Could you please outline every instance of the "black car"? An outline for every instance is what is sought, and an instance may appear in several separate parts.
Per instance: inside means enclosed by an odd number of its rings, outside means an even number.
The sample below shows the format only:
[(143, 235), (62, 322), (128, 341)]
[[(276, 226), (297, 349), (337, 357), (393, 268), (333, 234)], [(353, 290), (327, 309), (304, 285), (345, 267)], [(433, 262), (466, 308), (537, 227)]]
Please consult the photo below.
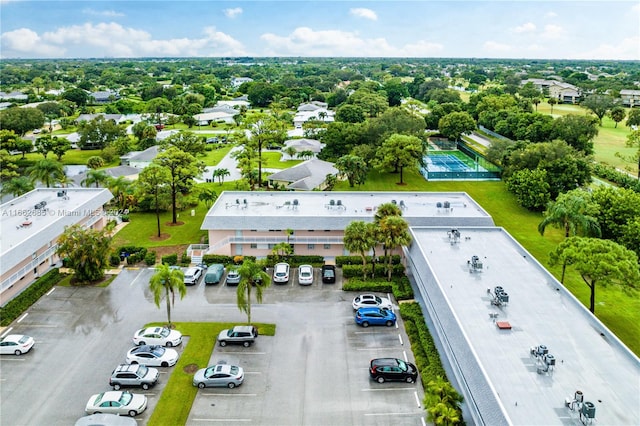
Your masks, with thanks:
[(336, 279), (336, 270), (334, 265), (323, 265), (321, 271), (322, 279), (323, 283), (335, 283)]
[(394, 358), (380, 358), (371, 360), (369, 372), (371, 378), (379, 383), (383, 383), (386, 381), (403, 381), (408, 383), (412, 383), (416, 381), (418, 375), (416, 366), (410, 362), (406, 362), (400, 359)]

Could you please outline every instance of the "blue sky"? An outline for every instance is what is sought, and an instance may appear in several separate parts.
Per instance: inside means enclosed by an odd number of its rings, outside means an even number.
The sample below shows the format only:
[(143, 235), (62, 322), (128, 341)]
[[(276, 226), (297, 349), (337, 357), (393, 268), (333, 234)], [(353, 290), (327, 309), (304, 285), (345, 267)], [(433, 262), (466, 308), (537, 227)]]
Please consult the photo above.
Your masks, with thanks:
[(216, 1), (58, 1), (0, 0), (0, 58), (168, 57), (281, 56), (519, 58), (539, 59), (611, 59), (640, 60), (640, 1), (454, 1), (415, 0), (411, 1)]

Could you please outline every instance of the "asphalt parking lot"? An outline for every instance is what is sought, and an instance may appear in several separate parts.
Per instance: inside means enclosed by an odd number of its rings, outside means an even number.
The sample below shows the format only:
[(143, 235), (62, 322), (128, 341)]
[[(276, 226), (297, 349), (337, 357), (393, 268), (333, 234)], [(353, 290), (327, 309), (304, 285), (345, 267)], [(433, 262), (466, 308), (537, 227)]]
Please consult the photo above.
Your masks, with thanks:
[[(277, 324), (276, 336), (260, 336), (250, 348), (239, 346), (215, 347), (210, 364), (221, 361), (242, 366), (245, 371), (245, 382), (236, 389), (210, 388), (199, 390), (187, 421), (189, 425), (234, 423), (238, 422), (267, 425), (422, 425), (424, 414), (422, 406), (423, 390), (420, 384), (392, 383), (378, 384), (368, 379), (369, 360), (378, 357), (396, 357), (414, 361), (401, 319), (396, 327), (376, 327), (362, 328), (354, 324), (351, 303), (354, 294), (342, 291), (340, 284), (322, 284), (317, 277), (312, 286), (299, 286), (293, 269), (287, 285), (273, 285), (265, 291), (263, 303), (252, 305), (252, 320)], [(123, 361), (134, 331), (149, 321), (166, 321), (164, 305), (157, 309), (147, 286), (153, 270), (145, 269), (123, 271), (108, 288), (74, 288), (56, 287), (2, 333), (28, 334), (35, 338), (36, 344), (31, 352), (20, 357), (4, 355), (0, 358), (0, 425), (71, 425), (84, 414), (84, 407), (90, 395), (109, 390), (108, 379), (113, 368)], [(236, 308), (235, 288), (223, 285), (205, 286), (201, 281), (195, 286), (188, 287), (187, 297), (177, 302), (171, 314), (174, 321), (225, 321), (243, 323), (247, 317)], [(160, 384), (146, 391), (133, 389), (149, 396), (149, 409), (137, 418), (139, 424), (145, 425), (173, 368), (161, 368)], [(187, 337), (178, 351), (189, 341)]]

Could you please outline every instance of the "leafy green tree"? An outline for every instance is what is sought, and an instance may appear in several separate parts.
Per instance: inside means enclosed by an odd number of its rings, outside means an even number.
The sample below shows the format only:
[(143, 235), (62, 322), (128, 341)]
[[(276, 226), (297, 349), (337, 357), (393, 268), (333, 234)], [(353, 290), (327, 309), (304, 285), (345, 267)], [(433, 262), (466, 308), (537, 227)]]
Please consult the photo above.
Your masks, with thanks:
[(437, 376), (428, 382), (425, 392), (425, 407), (427, 407), (428, 419), (436, 425), (455, 425), (460, 424), (462, 419), (459, 406), (462, 401), (462, 397), (444, 377)]
[(615, 128), (617, 128), (618, 123), (624, 120), (626, 116), (626, 110), (621, 106), (614, 106), (610, 111), (609, 113), (612, 119), (615, 123)]
[(13, 131), (18, 135), (23, 136), (28, 130), (39, 129), (44, 125), (45, 117), (41, 110), (34, 108), (28, 108), (13, 107), (0, 111), (0, 129), (5, 130)]
[(593, 144), (593, 140), (598, 134), (598, 120), (594, 117), (589, 116), (567, 115), (554, 120), (553, 126), (553, 136), (565, 142), (576, 149), (582, 151), (587, 154), (593, 154), (594, 149)]
[(2, 187), (0, 190), (0, 194), (4, 195), (9, 194), (13, 195), (14, 197), (18, 197), (34, 189), (33, 183), (25, 176), (18, 176), (20, 177), (15, 177), (7, 181), (3, 182)]
[(621, 241), (624, 236), (626, 225), (638, 218), (638, 212), (640, 212), (640, 193), (636, 192), (631, 189), (627, 189), (607, 186), (602, 185), (594, 189), (592, 193), (592, 199), (598, 206), (598, 211), (597, 218), (601, 228), (602, 238), (611, 239), (617, 241)]
[(130, 190), (132, 186), (132, 182), (123, 176), (116, 177), (109, 177), (106, 182), (106, 186), (114, 196), (115, 199), (120, 210), (124, 210), (127, 206), (127, 195)]
[(387, 259), (387, 280), (391, 282), (392, 272), (392, 256), (393, 250), (399, 247), (407, 245), (411, 242), (411, 237), (408, 224), (401, 216), (388, 216), (381, 220), (380, 225), (380, 232), (386, 249), (390, 250)]
[(0, 149), (0, 181), (3, 182), (21, 176), (18, 172), (18, 167), (12, 157), (6, 149)]
[(58, 246), (56, 253), (62, 258), (66, 260), (68, 266), (73, 269), (76, 277), (79, 282), (91, 282), (104, 278), (104, 272), (108, 265), (108, 256), (110, 249), (111, 239), (108, 235), (109, 228), (105, 228), (100, 230), (90, 228), (85, 229), (80, 225), (75, 225), (67, 227), (58, 240)]
[(363, 110), (360, 106), (352, 104), (342, 104), (336, 111), (335, 120), (337, 121), (349, 123), (360, 123), (365, 121), (365, 115)]
[(51, 140), (51, 150), (56, 157), (59, 162), (66, 152), (72, 148), (69, 140), (63, 137), (53, 136)]
[(636, 288), (640, 279), (640, 270), (638, 264), (638, 256), (632, 251), (613, 241), (600, 239), (573, 236), (562, 241), (555, 250), (550, 253), (550, 265), (563, 264), (563, 277), (566, 266), (571, 266), (578, 272), (590, 291), (589, 311), (595, 314), (596, 285), (616, 285), (626, 288)]
[(267, 107), (274, 99), (278, 91), (272, 84), (265, 82), (258, 81), (251, 83), (247, 91), (247, 95), (250, 102), (252, 106), (259, 107)]
[(365, 88), (357, 90), (349, 96), (347, 103), (359, 106), (368, 117), (376, 117), (385, 111), (389, 106), (387, 98), (385, 94), (374, 92)]
[(61, 96), (64, 99), (74, 103), (76, 106), (81, 107), (85, 106), (89, 100), (89, 96), (87, 92), (79, 88), (72, 88), (65, 91)]
[(140, 121), (132, 126), (131, 130), (133, 134), (139, 142), (140, 149), (145, 149), (156, 144), (157, 129), (153, 126), (146, 122)]
[(39, 182), (43, 183), (48, 189), (53, 184), (61, 182), (66, 178), (64, 171), (63, 165), (59, 162), (55, 160), (46, 158), (37, 161), (31, 166), (26, 169), (26, 171), (30, 178), (32, 183)]
[(362, 158), (355, 155), (345, 155), (336, 160), (335, 166), (340, 172), (342, 174), (346, 176), (349, 183), (350, 187), (354, 187), (355, 183), (359, 185), (364, 183), (366, 179), (368, 168), (365, 162)]
[(97, 188), (104, 184), (108, 181), (109, 177), (105, 171), (93, 169), (89, 169), (86, 174), (86, 177), (81, 181), (81, 185), (85, 187), (89, 187), (93, 184)]
[(169, 183), (172, 208), (172, 223), (177, 224), (177, 197), (179, 193), (187, 193), (193, 185), (193, 179), (204, 171), (204, 164), (200, 161), (196, 160), (194, 156), (175, 147), (171, 146), (156, 157), (153, 162), (167, 169), (170, 175), (170, 179)]
[(627, 139), (625, 145), (630, 148), (635, 148), (636, 151), (631, 155), (624, 155), (618, 152), (615, 155), (620, 158), (626, 162), (633, 163), (638, 167), (637, 177), (640, 181), (640, 130), (635, 130), (627, 135)]
[(179, 269), (174, 269), (165, 263), (156, 267), (156, 273), (150, 278), (150, 289), (154, 297), (154, 302), (159, 309), (160, 307), (160, 302), (163, 296), (165, 297), (168, 322), (168, 327), (172, 329), (171, 314), (171, 308), (175, 303), (175, 298), (176, 292), (182, 300), (187, 292), (184, 282), (184, 273)]
[(423, 158), (426, 153), (426, 145), (417, 137), (398, 134), (394, 134), (387, 139), (378, 150), (376, 155), (378, 168), (384, 170), (392, 169), (395, 172), (399, 171), (400, 175), (400, 180), (399, 184), (404, 184), (403, 179), (403, 172), (405, 168), (416, 168)]
[(383, 88), (387, 95), (387, 99), (389, 107), (397, 106), (401, 105), (401, 101), (408, 96), (408, 91), (407, 87), (400, 78), (392, 78), (385, 81)]
[(181, 131), (181, 132), (173, 134), (161, 142), (162, 147), (170, 146), (174, 146), (182, 151), (187, 152), (194, 156), (205, 154), (205, 144), (202, 138), (191, 132), (185, 131)]
[(266, 114), (261, 113), (253, 116), (246, 121), (247, 129), (251, 132), (251, 137), (249, 141), (248, 147), (254, 147), (257, 153), (258, 177), (258, 186), (262, 187), (262, 151), (267, 144), (281, 144), (287, 134), (283, 124), (273, 117)]
[(612, 109), (616, 105), (613, 97), (609, 95), (597, 94), (593, 94), (588, 96), (581, 102), (581, 106), (589, 110), (597, 116), (598, 120), (600, 126), (602, 126), (602, 119), (608, 111)]
[[(19, 139), (16, 143), (15, 149), (20, 152), (22, 153), (22, 159), (26, 158), (24, 154), (32, 152), (33, 148), (34, 148), (33, 143), (31, 140), (25, 139)], [(58, 158), (58, 161), (60, 161), (60, 158)]]
[(240, 281), (237, 288), (237, 304), (239, 311), (247, 313), (247, 323), (251, 324), (251, 297), (254, 286), (256, 291), (255, 297), (257, 303), (262, 303), (264, 289), (271, 285), (271, 278), (264, 270), (264, 264), (260, 262), (254, 262), (246, 258), (238, 269), (240, 277)]
[(80, 137), (77, 145), (82, 149), (103, 149), (118, 138), (126, 136), (124, 129), (112, 120), (105, 119), (103, 115), (100, 115), (90, 121), (81, 121), (78, 127), (78, 133)]
[(98, 169), (104, 166), (104, 159), (100, 156), (92, 156), (87, 159), (87, 167), (91, 169)]
[(12, 151), (17, 150), (17, 145), (21, 138), (14, 132), (16, 131), (3, 129), (0, 132), (0, 149), (8, 151)]
[(441, 134), (453, 141), (458, 141), (463, 134), (467, 134), (476, 129), (476, 123), (471, 115), (466, 112), (453, 112), (446, 115), (439, 120), (438, 127)]
[(35, 144), (36, 150), (46, 158), (47, 158), (47, 154), (52, 150), (53, 146), (52, 138), (50, 135), (45, 135), (36, 139)]
[(149, 100), (146, 105), (145, 111), (155, 115), (155, 124), (162, 125), (162, 116), (166, 113), (171, 112), (173, 107), (170, 101), (169, 102), (166, 98), (158, 97)]
[(164, 198), (163, 195), (169, 195), (169, 187), (171, 180), (170, 172), (157, 164), (152, 163), (152, 164), (142, 170), (138, 177), (136, 184), (137, 188), (144, 194), (152, 195), (157, 225), (157, 237), (161, 237), (160, 212), (161, 205)]
[(599, 224), (596, 217), (598, 210), (598, 205), (592, 201), (590, 192), (580, 189), (576, 189), (565, 193), (560, 194), (554, 202), (549, 203), (543, 219), (538, 226), (538, 230), (543, 236), (547, 226), (551, 225), (564, 230), (565, 238), (579, 234), (591, 237), (600, 237), (601, 233)]
[(634, 108), (629, 111), (627, 118), (626, 125), (629, 127), (636, 126), (640, 126), (640, 108)]
[(532, 170), (527, 168), (516, 171), (506, 181), (506, 186), (509, 191), (514, 193), (520, 204), (524, 207), (531, 210), (542, 210), (549, 202), (551, 198), (550, 189), (546, 170), (536, 168)]
[(217, 192), (214, 190), (210, 188), (202, 188), (200, 193), (198, 196), (199, 200), (204, 202), (207, 207), (211, 207), (213, 203), (218, 197)]
[(362, 261), (363, 279), (367, 279), (366, 262), (366, 254), (377, 244), (377, 240), (371, 234), (367, 223), (363, 221), (351, 221), (344, 230), (344, 247), (351, 252), (356, 252), (361, 255)]

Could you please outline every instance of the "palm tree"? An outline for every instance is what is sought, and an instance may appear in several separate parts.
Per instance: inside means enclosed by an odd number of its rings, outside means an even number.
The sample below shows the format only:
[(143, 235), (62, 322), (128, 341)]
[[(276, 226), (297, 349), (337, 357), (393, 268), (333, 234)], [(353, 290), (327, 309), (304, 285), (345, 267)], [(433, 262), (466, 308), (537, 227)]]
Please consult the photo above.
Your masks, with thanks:
[(387, 269), (387, 277), (388, 281), (391, 281), (392, 271), (392, 255), (393, 250), (404, 245), (408, 245), (411, 241), (411, 237), (408, 230), (408, 223), (401, 216), (388, 216), (380, 222), (380, 230), (385, 246), (385, 248), (389, 250)]
[(550, 113), (553, 114), (553, 106), (558, 103), (558, 100), (555, 98), (554, 97), (550, 97), (547, 101), (551, 108), (551, 109)]
[(599, 222), (595, 217), (597, 214), (598, 205), (591, 201), (591, 195), (586, 191), (579, 189), (575, 189), (559, 195), (555, 202), (550, 202), (544, 214), (544, 218), (538, 226), (539, 233), (543, 236), (547, 226), (551, 225), (564, 230), (565, 238), (576, 235), (581, 231), (585, 236), (596, 237), (600, 237), (601, 233)]
[(283, 150), (290, 158), (292, 158), (296, 155), (297, 151), (295, 147), (291, 146), (289, 146)]
[(230, 176), (230, 172), (228, 169), (224, 168), (219, 168), (221, 169), (215, 169), (213, 172), (213, 178), (218, 178), (219, 183), (221, 186), (223, 182), (225, 177)]
[(367, 223), (363, 221), (353, 221), (345, 228), (344, 235), (344, 247), (351, 252), (358, 252), (362, 259), (363, 280), (367, 278), (366, 265), (366, 255), (370, 249), (371, 249), (375, 246), (377, 242), (374, 237), (369, 231), (369, 228)]
[(264, 271), (262, 263), (257, 263), (250, 260), (244, 260), (243, 264), (238, 268), (238, 272), (241, 278), (237, 290), (237, 305), (240, 311), (246, 313), (248, 319), (247, 323), (251, 325), (251, 298), (252, 288), (256, 287), (256, 299), (257, 303), (262, 303), (263, 292), (271, 283), (271, 277)]
[(30, 179), (34, 183), (38, 181), (45, 184), (48, 189), (53, 184), (64, 180), (65, 176), (63, 165), (59, 162), (55, 160), (46, 158), (37, 161), (33, 166), (27, 168), (26, 171), (29, 175)]
[(437, 425), (455, 425), (461, 423), (461, 417), (459, 409), (459, 405), (462, 400), (462, 398), (446, 379), (440, 376), (436, 376), (436, 378), (428, 382), (425, 394), (425, 406), (427, 407), (428, 419)]
[(103, 170), (90, 169), (87, 173), (85, 179), (81, 180), (81, 185), (85, 187), (89, 187), (94, 184), (97, 189), (101, 184), (105, 184), (108, 181), (109, 177)]
[(166, 264), (162, 264), (157, 268), (157, 272), (150, 278), (150, 289), (154, 296), (154, 301), (157, 307), (160, 308), (160, 301), (164, 295), (165, 296), (168, 321), (168, 327), (171, 328), (171, 307), (175, 302), (175, 296), (176, 292), (179, 294), (181, 299), (186, 295), (187, 291), (184, 281), (184, 273), (179, 269), (172, 269)]
[(132, 184), (132, 182), (127, 179), (123, 176), (116, 177), (118, 178), (111, 177), (107, 179), (107, 186), (108, 188), (118, 201), (118, 205), (119, 209), (126, 209), (127, 198), (126, 196), (128, 191)]
[[(402, 210), (396, 204), (392, 203), (382, 203), (376, 210), (374, 216), (374, 224), (376, 224), (379, 230), (380, 223), (383, 219), (389, 216), (402, 216)], [(384, 255), (386, 258), (388, 249), (385, 245), (384, 248)]]
[(4, 195), (9, 194), (14, 195), (12, 196), (17, 197), (30, 191), (34, 189), (34, 185), (28, 178), (24, 176), (13, 178), (3, 183), (2, 188), (0, 191), (0, 194)]
[(200, 201), (203, 201), (207, 207), (210, 207), (217, 198), (218, 197), (216, 192), (212, 189), (208, 188), (203, 188), (198, 197)]
[(297, 156), (298, 158), (307, 159), (313, 157), (314, 155), (313, 151), (309, 150), (303, 150), (305, 151), (298, 152)]

